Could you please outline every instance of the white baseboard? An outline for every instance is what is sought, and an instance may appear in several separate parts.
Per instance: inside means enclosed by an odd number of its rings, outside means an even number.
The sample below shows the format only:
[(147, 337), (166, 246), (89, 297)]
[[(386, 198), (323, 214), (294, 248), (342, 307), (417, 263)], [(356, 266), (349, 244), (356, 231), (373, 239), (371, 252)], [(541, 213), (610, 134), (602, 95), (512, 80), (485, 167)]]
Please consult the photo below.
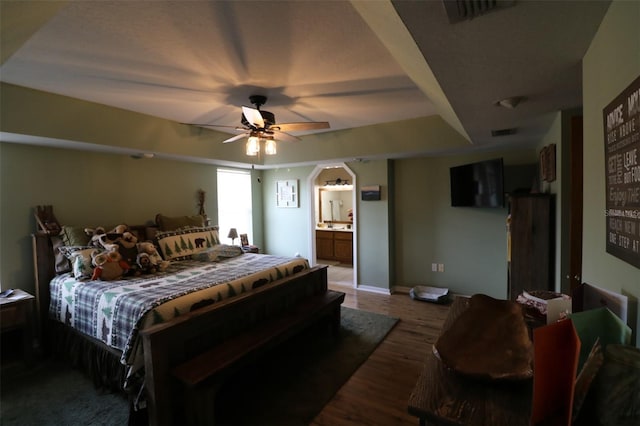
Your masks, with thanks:
[[(373, 286), (362, 285), (358, 285), (355, 289), (375, 293), (389, 295), (397, 293), (402, 294), (409, 294), (412, 287), (402, 286), (393, 286), (391, 290)], [(472, 296), (466, 294), (456, 293), (450, 291), (449, 294), (452, 297), (458, 296), (467, 298)]]
[[(411, 289), (414, 287), (400, 286), (394, 286), (392, 290), (392, 293), (394, 293), (409, 294)], [(449, 292), (449, 296), (452, 297), (463, 297), (467, 298), (471, 297), (471, 295), (463, 294), (450, 291)]]
[(391, 295), (391, 293), (389, 289), (384, 289), (379, 287), (363, 285), (358, 285), (356, 290), (360, 290), (375, 293), (387, 295)]

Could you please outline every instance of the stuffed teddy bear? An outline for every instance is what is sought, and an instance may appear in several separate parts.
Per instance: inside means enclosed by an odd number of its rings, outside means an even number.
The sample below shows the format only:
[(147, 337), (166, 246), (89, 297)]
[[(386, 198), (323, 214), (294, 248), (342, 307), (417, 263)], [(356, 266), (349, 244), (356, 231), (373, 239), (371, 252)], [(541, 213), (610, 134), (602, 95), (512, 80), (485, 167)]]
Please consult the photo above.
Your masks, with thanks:
[(118, 250), (124, 260), (131, 265), (135, 265), (138, 252), (137, 244), (138, 240), (136, 236), (130, 232), (126, 231), (121, 234), (121, 237), (117, 240)]
[(138, 253), (145, 253), (149, 255), (151, 263), (156, 267), (157, 271), (162, 271), (166, 270), (170, 262), (163, 260), (157, 249), (153, 243), (149, 241), (145, 241), (137, 244)]
[[(111, 230), (107, 232), (104, 227), (100, 226), (93, 228), (85, 228), (85, 233), (90, 237), (90, 241), (88, 245), (110, 251), (114, 249), (114, 248), (119, 249), (118, 244), (123, 235), (128, 229), (127, 225), (122, 224), (115, 227)], [(135, 262), (135, 254), (133, 259)]]
[(103, 248), (101, 240), (101, 236), (106, 233), (104, 227), (99, 226), (95, 228), (84, 228), (85, 233), (90, 239), (88, 245), (94, 247)]
[(124, 261), (118, 251), (113, 250), (106, 252), (100, 252), (92, 254), (92, 263), (94, 267), (92, 278), (92, 280), (100, 280), (109, 281), (119, 279), (123, 277), (125, 273), (129, 271), (130, 267), (128, 263)]
[(151, 274), (157, 272), (157, 267), (152, 262), (150, 255), (146, 253), (142, 252), (137, 255), (137, 261), (136, 259), (137, 266), (136, 275), (145, 274)]

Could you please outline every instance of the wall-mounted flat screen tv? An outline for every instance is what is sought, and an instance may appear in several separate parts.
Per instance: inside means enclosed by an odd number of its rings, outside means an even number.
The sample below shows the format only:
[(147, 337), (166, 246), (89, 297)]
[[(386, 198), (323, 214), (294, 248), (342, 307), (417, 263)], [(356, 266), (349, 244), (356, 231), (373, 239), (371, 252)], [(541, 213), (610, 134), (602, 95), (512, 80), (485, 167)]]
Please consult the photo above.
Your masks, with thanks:
[(500, 158), (452, 167), (450, 169), (451, 197), (451, 205), (455, 207), (484, 207), (497, 208), (504, 207), (504, 172), (503, 159)]

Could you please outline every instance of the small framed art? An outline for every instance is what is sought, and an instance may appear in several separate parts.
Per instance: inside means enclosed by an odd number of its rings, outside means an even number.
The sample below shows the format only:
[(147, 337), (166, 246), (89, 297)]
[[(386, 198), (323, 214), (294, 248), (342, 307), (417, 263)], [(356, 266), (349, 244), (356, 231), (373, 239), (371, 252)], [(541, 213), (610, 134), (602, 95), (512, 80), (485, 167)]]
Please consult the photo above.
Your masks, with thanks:
[(372, 201), (379, 200), (381, 199), (380, 190), (380, 185), (372, 185), (368, 186), (363, 186), (361, 189), (361, 197), (363, 201)]
[(277, 207), (298, 207), (299, 200), (298, 187), (298, 180), (285, 180), (281, 181), (276, 181), (276, 203)]
[(542, 148), (540, 155), (540, 164), (541, 176), (542, 180), (547, 182), (551, 182), (555, 181), (556, 177), (556, 144), (551, 144)]

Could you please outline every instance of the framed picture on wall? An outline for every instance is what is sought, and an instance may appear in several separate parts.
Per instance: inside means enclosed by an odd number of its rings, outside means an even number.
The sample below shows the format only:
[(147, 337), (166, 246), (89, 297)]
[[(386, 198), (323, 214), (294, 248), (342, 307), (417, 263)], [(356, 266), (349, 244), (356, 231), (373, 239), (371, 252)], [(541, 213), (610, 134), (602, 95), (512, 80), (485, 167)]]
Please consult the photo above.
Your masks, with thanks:
[(546, 159), (547, 181), (552, 182), (556, 180), (556, 144), (551, 144), (546, 147), (545, 161)]
[(556, 177), (556, 144), (551, 144), (544, 147), (540, 152), (540, 163), (541, 179), (547, 182), (551, 182), (555, 181)]
[(603, 136), (604, 150), (604, 168), (606, 172), (604, 185), (606, 197), (603, 221), (606, 231), (606, 252), (640, 269), (640, 235), (637, 231), (640, 227), (640, 216), (636, 213), (640, 212), (640, 176), (640, 128), (637, 124), (640, 120), (640, 102), (638, 98), (640, 91), (640, 75), (603, 109), (602, 123), (604, 132)]
[(368, 186), (363, 186), (361, 189), (361, 197), (363, 201), (372, 201), (379, 200), (381, 199), (380, 190), (380, 185), (372, 185)]
[(285, 180), (281, 181), (276, 181), (276, 203), (277, 207), (298, 207), (299, 200), (298, 187), (298, 180)]

